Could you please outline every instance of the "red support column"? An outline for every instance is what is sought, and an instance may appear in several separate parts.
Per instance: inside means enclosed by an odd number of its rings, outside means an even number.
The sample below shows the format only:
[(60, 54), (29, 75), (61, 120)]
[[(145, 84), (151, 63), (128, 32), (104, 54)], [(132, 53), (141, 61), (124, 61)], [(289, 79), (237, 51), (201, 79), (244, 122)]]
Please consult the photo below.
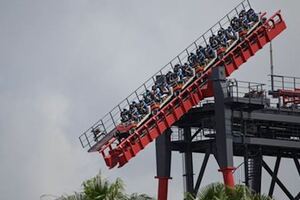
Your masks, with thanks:
[(157, 200), (167, 200), (168, 192), (168, 182), (170, 178), (168, 177), (156, 177), (158, 180), (158, 196)]
[(234, 186), (235, 186), (233, 173), (235, 169), (234, 167), (229, 167), (225, 168), (219, 169), (220, 172), (222, 172), (224, 181), (224, 185), (230, 188), (234, 188)]

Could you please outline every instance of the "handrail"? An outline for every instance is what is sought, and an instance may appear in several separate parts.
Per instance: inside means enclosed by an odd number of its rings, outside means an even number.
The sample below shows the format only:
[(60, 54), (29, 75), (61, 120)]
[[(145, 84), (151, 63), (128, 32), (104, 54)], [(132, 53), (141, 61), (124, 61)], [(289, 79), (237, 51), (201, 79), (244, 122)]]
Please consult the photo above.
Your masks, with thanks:
[(216, 23), (211, 27), (203, 34), (201, 35), (182, 51), (169, 62), (165, 65), (152, 76), (143, 83), (135, 90), (131, 93), (111, 110), (105, 115), (79, 136), (80, 141), (83, 148), (89, 146), (90, 148), (95, 144), (101, 139), (100, 137), (95, 139), (90, 139), (92, 132), (88, 137), (88, 133), (95, 129), (95, 128), (99, 128), (104, 134), (102, 135), (103, 137), (113, 130), (119, 122), (120, 118), (118, 117), (118, 113), (120, 113), (121, 109), (129, 106), (130, 101), (135, 101), (139, 99), (139, 95), (143, 94), (146, 89), (150, 89), (154, 83), (154, 76), (161, 74), (166, 74), (167, 71), (173, 70), (173, 66), (178, 63), (183, 63), (187, 62), (186, 58), (187, 58), (189, 54), (195, 50), (199, 45), (204, 45), (208, 43), (208, 40), (212, 33), (216, 33), (220, 26), (220, 25), (225, 27), (227, 24), (230, 25), (230, 20), (243, 9), (247, 9), (251, 8), (249, 0), (244, 0), (240, 3), (230, 11)]

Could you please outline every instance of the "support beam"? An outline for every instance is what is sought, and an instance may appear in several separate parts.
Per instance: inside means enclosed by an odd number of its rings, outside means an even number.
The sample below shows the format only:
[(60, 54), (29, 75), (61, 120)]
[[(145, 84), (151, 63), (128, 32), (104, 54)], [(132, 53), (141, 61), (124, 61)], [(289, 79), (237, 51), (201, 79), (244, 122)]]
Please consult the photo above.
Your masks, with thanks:
[(295, 155), (293, 159), (299, 175), (300, 177), (300, 166), (298, 158), (297, 158)]
[(300, 192), (295, 196), (295, 200), (300, 200)]
[(254, 137), (244, 137), (246, 138), (240, 137), (234, 137), (233, 139), (235, 143), (239, 143), (252, 145), (267, 146), (278, 147), (282, 148), (286, 148), (290, 149), (292, 148), (299, 149), (300, 143), (300, 142), (296, 141), (281, 140), (277, 139), (273, 139)]
[(233, 169), (234, 171), (233, 162), (233, 152), (232, 127), (232, 112), (229, 105), (225, 105), (225, 98), (228, 97), (226, 77), (225, 69), (222, 65), (217, 67), (213, 68), (212, 72), (213, 86), (215, 102), (215, 106), (216, 136), (216, 145), (217, 147), (216, 156), (220, 169), (219, 171), (223, 173), (224, 184), (230, 187), (234, 187), (234, 182)]
[(171, 179), (170, 175), (171, 165), (171, 153), (170, 144), (171, 142), (170, 137), (172, 132), (169, 128), (166, 132), (158, 137), (155, 142), (156, 146), (156, 158), (157, 174), (156, 178), (158, 179), (158, 200), (167, 200), (168, 190), (168, 183), (169, 179)]
[[(275, 177), (274, 175), (275, 180), (278, 185), (290, 200), (294, 200), (294, 197), (293, 196), (284, 185), (278, 178), (279, 177)], [(273, 173), (274, 174), (270, 168), (264, 160), (263, 159), (262, 164), (264, 168), (269, 174), (269, 175), (273, 177)]]
[(275, 186), (275, 178), (277, 177), (279, 169), (281, 158), (280, 154), (279, 156), (277, 156), (276, 162), (274, 168), (274, 173), (273, 173), (271, 182), (269, 192), (268, 196), (269, 195), (271, 197), (273, 197), (273, 194)]
[(184, 140), (186, 147), (183, 155), (184, 161), (184, 175), (183, 173), (184, 178), (185, 192), (192, 194), (194, 193), (194, 180), (193, 175), (194, 177), (193, 170), (193, 164), (192, 145), (192, 141), (191, 128), (189, 127), (185, 127), (184, 129), (183, 127)]
[(210, 155), (210, 150), (207, 150), (207, 152), (205, 154), (202, 164), (198, 177), (196, 183), (194, 190), (194, 195), (196, 196), (199, 190), (204, 174), (206, 168)]

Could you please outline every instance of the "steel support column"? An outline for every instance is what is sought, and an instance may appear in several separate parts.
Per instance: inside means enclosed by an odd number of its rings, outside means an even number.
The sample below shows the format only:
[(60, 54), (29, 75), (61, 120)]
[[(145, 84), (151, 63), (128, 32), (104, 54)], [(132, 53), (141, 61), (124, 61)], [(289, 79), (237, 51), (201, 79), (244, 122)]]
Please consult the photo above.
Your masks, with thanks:
[(183, 130), (184, 137), (184, 141), (186, 145), (185, 151), (183, 155), (184, 161), (183, 159), (184, 165), (184, 170), (183, 174), (184, 178), (185, 192), (192, 194), (194, 193), (194, 180), (193, 175), (194, 177), (193, 168), (193, 159), (191, 141), (192, 143), (191, 128), (189, 127), (184, 127)]
[(217, 148), (216, 152), (216, 156), (218, 164), (219, 164), (220, 170), (223, 174), (224, 181), (225, 185), (230, 187), (234, 187), (234, 182), (233, 169), (234, 171), (233, 162), (233, 150), (232, 129), (231, 131), (232, 125), (232, 114), (231, 110), (229, 106), (225, 104), (225, 98), (228, 97), (226, 77), (225, 68), (222, 66), (213, 68), (212, 73), (213, 85), (215, 102), (215, 106), (216, 136), (216, 144)]
[(158, 137), (155, 142), (156, 146), (156, 158), (157, 174), (156, 178), (158, 179), (158, 200), (167, 200), (168, 192), (168, 183), (169, 179), (171, 179), (170, 175), (171, 167), (171, 153), (170, 144), (171, 142), (170, 137), (172, 132), (169, 128), (166, 132)]
[(251, 177), (249, 181), (249, 187), (254, 191), (257, 193), (259, 193), (261, 192), (261, 188), (262, 170), (262, 155), (260, 151), (261, 150), (258, 150), (258, 154), (250, 158), (251, 162), (252, 160), (252, 165), (247, 167), (249, 167), (248, 171), (251, 171)]

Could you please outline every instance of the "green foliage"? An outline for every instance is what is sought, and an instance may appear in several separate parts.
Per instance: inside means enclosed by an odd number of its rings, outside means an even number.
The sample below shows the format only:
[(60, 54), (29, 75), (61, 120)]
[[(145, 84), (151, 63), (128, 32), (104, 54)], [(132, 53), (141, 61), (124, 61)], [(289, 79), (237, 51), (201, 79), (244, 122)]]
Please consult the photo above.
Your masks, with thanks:
[(82, 183), (83, 188), (83, 192), (67, 196), (63, 196), (57, 199), (58, 200), (155, 200), (145, 194), (138, 194), (136, 193), (129, 195), (126, 194), (124, 184), (122, 180), (118, 178), (114, 182), (110, 182), (106, 179), (102, 177), (101, 172), (94, 177)]
[(273, 199), (269, 197), (264, 195), (254, 194), (250, 189), (243, 185), (238, 185), (234, 187), (236, 188), (226, 188), (223, 184), (219, 183), (213, 183), (203, 188), (198, 194), (197, 198), (195, 198), (191, 195), (187, 194), (185, 198), (185, 200), (271, 200)]

